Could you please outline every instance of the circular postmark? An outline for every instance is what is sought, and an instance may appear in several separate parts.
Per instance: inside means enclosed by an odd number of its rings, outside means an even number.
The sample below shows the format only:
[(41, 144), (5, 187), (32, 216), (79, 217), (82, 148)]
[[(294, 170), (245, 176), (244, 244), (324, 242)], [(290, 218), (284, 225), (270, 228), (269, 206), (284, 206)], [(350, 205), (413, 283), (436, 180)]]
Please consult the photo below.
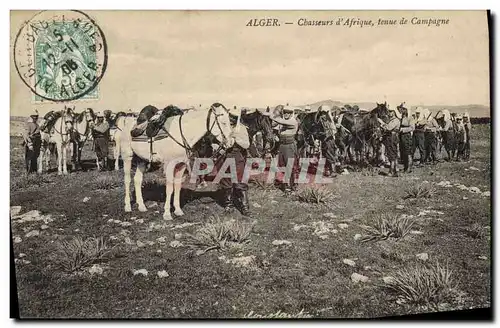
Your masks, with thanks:
[(40, 12), (24, 23), (15, 38), (13, 56), (16, 69), (23, 82), (30, 88), (34, 95), (35, 101), (47, 100), (57, 102), (63, 102), (83, 98), (94, 99), (98, 97), (97, 87), (105, 72), (107, 65), (107, 45), (103, 32), (93, 19), (83, 12), (75, 10), (50, 10)]

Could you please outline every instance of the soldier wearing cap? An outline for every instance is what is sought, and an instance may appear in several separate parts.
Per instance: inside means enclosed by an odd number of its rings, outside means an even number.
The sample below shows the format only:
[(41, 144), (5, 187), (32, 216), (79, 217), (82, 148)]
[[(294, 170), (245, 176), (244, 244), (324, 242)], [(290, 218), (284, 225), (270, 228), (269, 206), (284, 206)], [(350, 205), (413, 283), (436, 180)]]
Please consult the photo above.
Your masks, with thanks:
[(326, 105), (321, 105), (318, 110), (319, 114), (319, 119), (322, 124), (324, 130), (323, 135), (321, 139), (321, 147), (322, 155), (326, 160), (326, 176), (336, 176), (335, 172), (336, 170), (335, 166), (337, 161), (336, 157), (335, 148), (335, 136), (337, 132), (337, 127), (335, 123), (332, 115), (330, 106)]
[(463, 118), (461, 114), (458, 114), (455, 119), (456, 119), (456, 134), (455, 134), (457, 149), (457, 153), (456, 160), (459, 161), (465, 159), (464, 157), (464, 153), (466, 141), (466, 133), (465, 126), (463, 123)]
[(102, 112), (98, 112), (96, 115), (97, 121), (92, 127), (92, 134), (94, 141), (95, 149), (97, 160), (98, 169), (102, 171), (107, 170), (108, 166), (108, 160), (109, 148), (108, 150), (109, 132), (110, 128), (108, 122), (104, 120), (104, 116)]
[(27, 173), (38, 172), (38, 158), (39, 158), (42, 141), (41, 137), (40, 128), (38, 124), (38, 120), (39, 114), (37, 110), (34, 110), (30, 115), (23, 132), (23, 136), (25, 147), (25, 160)]
[(288, 161), (293, 161), (293, 166), (289, 182), (283, 182), (284, 191), (288, 192), (296, 188), (295, 183), (295, 176), (298, 172), (297, 153), (297, 147), (295, 138), (297, 133), (298, 127), (297, 121), (293, 115), (293, 109), (280, 105), (276, 107), (275, 112), (279, 112), (279, 106), (282, 110), (282, 117), (278, 116), (271, 117), (272, 120), (279, 124), (279, 144), (278, 166), (286, 168)]
[(229, 111), (232, 130), (230, 141), (231, 146), (225, 151), (225, 159), (229, 158), (234, 159), (236, 166), (236, 172), (230, 172), (237, 175), (236, 176), (238, 183), (233, 183), (232, 179), (228, 177), (225, 177), (220, 180), (219, 189), (222, 193), (223, 201), (224, 210), (229, 213), (233, 211), (236, 205), (239, 205), (241, 214), (245, 216), (250, 216), (251, 214), (249, 205), (248, 190), (248, 183), (243, 179), (247, 156), (247, 151), (250, 146), (250, 140), (248, 134), (247, 128), (242, 124), (239, 121), (241, 115), (240, 111), (234, 109)]
[(417, 148), (418, 148), (420, 157), (419, 162), (421, 164), (423, 164), (426, 157), (425, 142), (425, 126), (427, 121), (423, 114), (424, 108), (419, 106), (415, 111), (415, 128), (413, 134), (413, 146), (411, 152), (414, 162), (415, 160), (414, 156)]
[(404, 168), (404, 172), (411, 173), (412, 171), (413, 163), (411, 149), (412, 151), (412, 133), (414, 130), (415, 124), (410, 114), (409, 116), (409, 110), (403, 104), (398, 107), (401, 111), (401, 122), (399, 139), (400, 143), (400, 148), (401, 158), (403, 162)]
[(394, 177), (398, 177), (397, 168), (397, 161), (398, 153), (397, 155), (398, 136), (400, 128), (400, 119), (397, 117), (400, 116), (399, 111), (393, 108), (391, 109), (388, 105), (389, 113), (389, 120), (386, 124), (381, 122), (381, 127), (383, 131), (382, 140), (386, 150), (386, 155), (390, 163), (390, 174)]
[(470, 157), (470, 143), (472, 126), (470, 120), (470, 116), (468, 112), (465, 112), (463, 116), (464, 125), (466, 138), (464, 150), (464, 159), (468, 160)]
[(431, 112), (427, 108), (424, 113), (427, 120), (425, 127), (425, 140), (426, 156), (424, 162), (429, 163), (436, 164), (438, 160), (436, 152), (437, 144), (437, 133), (441, 130), (435, 118), (433, 117)]

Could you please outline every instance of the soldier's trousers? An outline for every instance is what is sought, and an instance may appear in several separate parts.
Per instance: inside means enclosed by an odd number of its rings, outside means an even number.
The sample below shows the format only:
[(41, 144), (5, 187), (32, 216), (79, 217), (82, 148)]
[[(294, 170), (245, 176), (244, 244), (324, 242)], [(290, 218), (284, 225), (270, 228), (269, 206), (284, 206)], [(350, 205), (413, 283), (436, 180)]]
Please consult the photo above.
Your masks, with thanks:
[(108, 142), (107, 138), (101, 137), (99, 137), (94, 139), (95, 145), (95, 149), (96, 155), (99, 161), (100, 161), (108, 157), (109, 151)]
[(425, 139), (425, 135), (424, 131), (414, 131), (413, 138), (412, 157), (414, 157), (416, 149), (418, 148), (420, 157), (420, 163), (423, 163), (426, 156)]
[(25, 145), (25, 161), (27, 173), (37, 172), (38, 166), (38, 158), (40, 154), (41, 146), (42, 142), (41, 137), (40, 135), (36, 135), (31, 137), (32, 144), (33, 148), (32, 150), (29, 149), (27, 145)]
[(292, 186), (295, 184), (295, 179), (298, 172), (297, 149), (296, 143), (294, 142), (281, 144), (280, 143), (278, 159), (278, 164), (280, 168), (286, 167), (288, 162), (293, 161), (292, 171), (288, 181), (283, 181), (283, 182)]
[(435, 132), (430, 132), (426, 131), (425, 134), (425, 145), (426, 153), (425, 162), (432, 160), (433, 162), (437, 161), (436, 153), (437, 141), (437, 137)]
[(337, 160), (336, 158), (335, 147), (335, 142), (334, 138), (326, 138), (322, 143), (322, 155), (326, 160), (326, 167), (332, 171)]
[[(246, 157), (244, 153), (247, 152), (236, 145), (226, 152), (225, 160), (230, 159), (235, 161), (236, 167), (236, 172), (230, 172), (236, 175), (236, 179), (232, 179), (229, 177), (220, 178), (219, 187), (221, 189), (229, 189), (233, 188), (239, 190), (245, 191), (248, 190), (248, 185), (247, 181), (243, 181), (243, 177), (246, 163)], [(237, 183), (232, 181), (237, 180)]]

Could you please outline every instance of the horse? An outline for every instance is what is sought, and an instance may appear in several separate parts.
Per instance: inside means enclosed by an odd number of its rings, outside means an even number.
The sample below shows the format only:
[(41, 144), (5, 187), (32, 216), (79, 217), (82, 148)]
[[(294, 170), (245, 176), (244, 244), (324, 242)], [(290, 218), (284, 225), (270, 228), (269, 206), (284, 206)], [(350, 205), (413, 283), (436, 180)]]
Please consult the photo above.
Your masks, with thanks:
[[(54, 113), (54, 121), (52, 127), (45, 131), (41, 131), (42, 143), (42, 148), (38, 162), (38, 173), (43, 173), (43, 160), (45, 156), (47, 170), (49, 168), (51, 155), (54, 143), (57, 151), (58, 169), (58, 175), (68, 174), (67, 167), (68, 150), (72, 153), (71, 140), (71, 135), (73, 128), (73, 119), (74, 119), (71, 108), (65, 106), (65, 109), (59, 112)], [(46, 125), (44, 121), (41, 126)]]
[(317, 112), (304, 112), (297, 115), (297, 119), (299, 120), (299, 124), (296, 137), (298, 154), (302, 157), (307, 158), (317, 153), (320, 153), (320, 144), (319, 146), (320, 139), (324, 132), (324, 128), (318, 118)]
[(257, 110), (254, 112), (241, 114), (241, 123), (247, 127), (249, 137), (251, 144), (249, 150), (250, 154), (255, 157), (262, 157), (275, 146), (274, 133), (272, 127), (272, 121), (270, 117)]
[(81, 156), (82, 150), (84, 145), (91, 135), (92, 130), (91, 127), (95, 122), (96, 116), (90, 107), (79, 114), (73, 112), (73, 114), (76, 118), (74, 122), (72, 137), (72, 141), (73, 147), (72, 166), (74, 170), (81, 168)]
[[(350, 162), (367, 163), (370, 158), (376, 162), (377, 160), (376, 155), (378, 154), (381, 158), (381, 144), (380, 140), (381, 134), (379, 118), (386, 123), (389, 119), (388, 110), (386, 101), (383, 103), (377, 103), (377, 106), (369, 112), (360, 112), (346, 111), (342, 112), (342, 117), (340, 122), (341, 128), (347, 131), (342, 137), (345, 146), (344, 153), (347, 152)], [(356, 158), (353, 158), (352, 150), (354, 150)], [(370, 149), (372, 153), (370, 157)]]
[[(229, 147), (231, 129), (228, 111), (221, 103), (213, 103), (205, 117), (198, 111), (190, 111), (181, 115), (176, 115), (168, 119), (169, 129), (164, 124), (163, 128), (169, 137), (163, 139), (146, 142), (132, 140), (130, 133), (136, 124), (136, 120), (129, 117), (124, 118), (123, 123), (119, 123), (122, 132), (119, 139), (122, 157), (124, 162), (125, 204), (124, 212), (131, 212), (130, 191), (132, 162), (133, 158), (137, 159), (137, 166), (134, 178), (135, 193), (139, 211), (143, 212), (147, 211), (142, 195), (141, 189), (146, 161), (158, 162), (162, 164), (166, 179), (166, 197), (163, 218), (168, 221), (173, 219), (170, 212), (172, 192), (174, 196), (174, 214), (179, 217), (184, 215), (180, 205), (181, 180), (189, 162), (189, 154), (193, 146), (206, 135), (213, 135), (216, 139), (225, 148)], [(155, 148), (155, 153), (151, 154), (151, 147)]]
[(127, 134), (130, 135), (130, 131), (124, 130), (125, 127), (136, 122), (136, 114), (131, 112), (127, 114), (126, 112), (120, 111), (111, 119), (107, 119), (110, 126), (110, 141), (113, 141), (115, 145), (113, 151), (115, 163), (114, 168), (115, 170), (119, 170), (119, 159), (121, 156), (123, 160), (122, 149), (122, 138), (127, 139)]

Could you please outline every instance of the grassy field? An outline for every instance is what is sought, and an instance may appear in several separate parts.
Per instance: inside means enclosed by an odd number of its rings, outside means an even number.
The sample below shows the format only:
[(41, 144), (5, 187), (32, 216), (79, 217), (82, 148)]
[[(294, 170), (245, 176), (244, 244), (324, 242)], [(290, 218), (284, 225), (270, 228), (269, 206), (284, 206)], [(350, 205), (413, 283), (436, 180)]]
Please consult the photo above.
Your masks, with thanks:
[[(230, 318), (367, 318), (428, 312), (490, 307), (490, 242), (490, 126), (474, 126), (471, 161), (445, 163), (416, 169), (413, 174), (392, 178), (365, 171), (338, 176), (335, 181), (316, 193), (319, 203), (312, 203), (308, 187), (302, 186), (298, 195), (287, 196), (272, 187), (261, 185), (251, 186), (250, 197), (254, 218), (248, 219), (237, 214), (224, 216), (221, 207), (213, 200), (214, 192), (210, 186), (206, 192), (185, 188), (183, 198), (185, 216), (169, 222), (162, 221), (164, 187), (160, 172), (148, 173), (144, 183), (144, 198), (149, 209), (147, 213), (139, 213), (133, 203), (133, 213), (123, 212), (123, 173), (86, 171), (58, 177), (56, 173), (26, 177), (23, 170), (23, 150), (20, 137), (11, 137), (11, 218), (20, 317), (25, 318)], [(94, 158), (87, 147), (83, 159)]]

